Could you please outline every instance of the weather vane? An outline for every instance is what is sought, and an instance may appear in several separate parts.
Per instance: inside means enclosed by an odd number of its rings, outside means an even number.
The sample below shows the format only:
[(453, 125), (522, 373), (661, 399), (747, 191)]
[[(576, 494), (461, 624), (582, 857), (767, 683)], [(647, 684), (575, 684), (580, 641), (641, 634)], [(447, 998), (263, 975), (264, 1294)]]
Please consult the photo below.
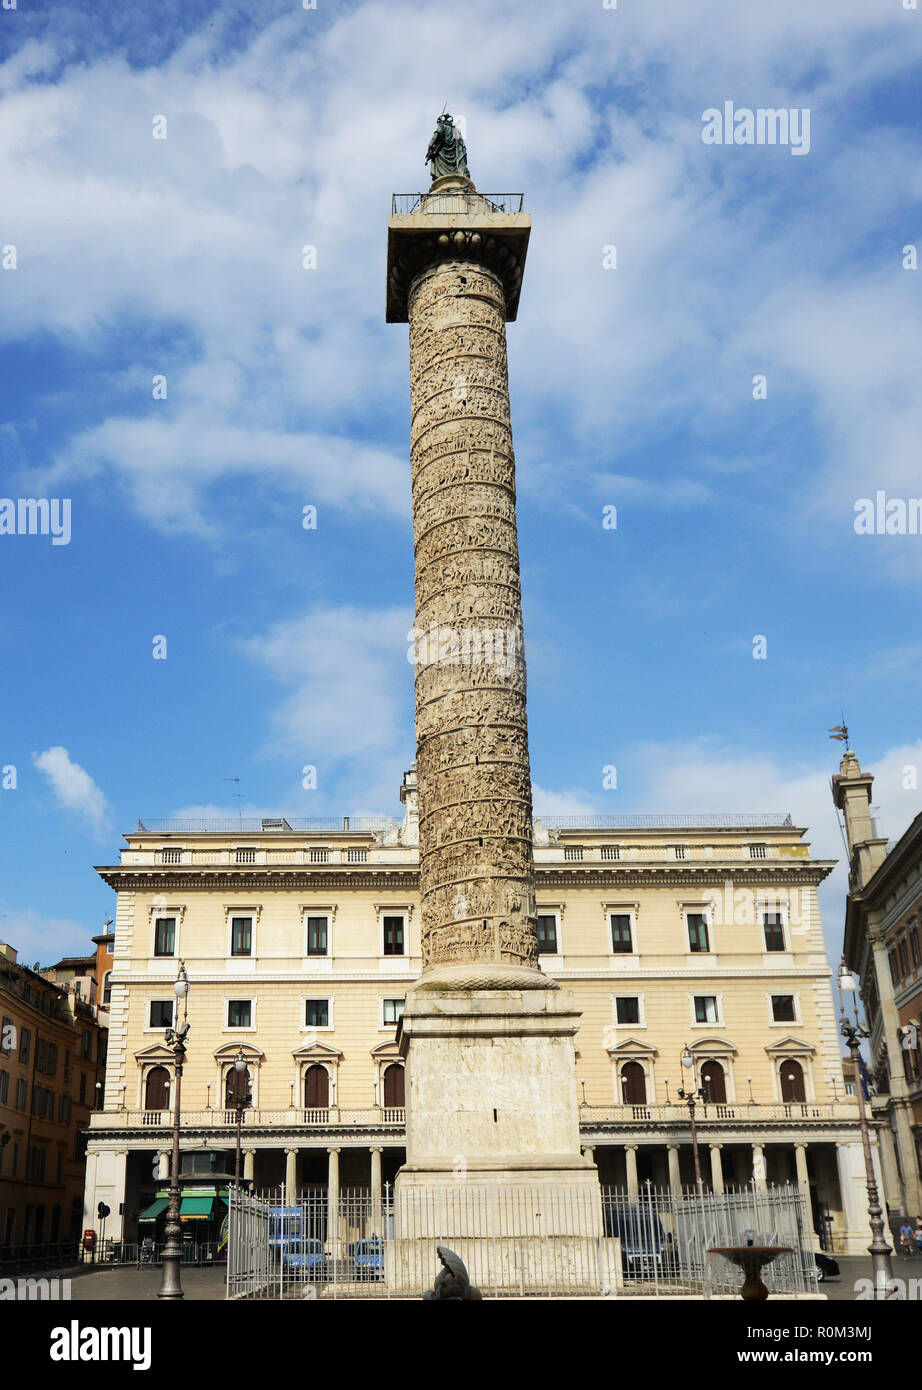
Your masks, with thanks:
[(847, 752), (849, 748), (849, 738), (848, 729), (844, 719), (844, 711), (841, 719), (843, 722), (838, 726), (833, 726), (829, 731), (829, 737), (836, 740), (845, 742)]

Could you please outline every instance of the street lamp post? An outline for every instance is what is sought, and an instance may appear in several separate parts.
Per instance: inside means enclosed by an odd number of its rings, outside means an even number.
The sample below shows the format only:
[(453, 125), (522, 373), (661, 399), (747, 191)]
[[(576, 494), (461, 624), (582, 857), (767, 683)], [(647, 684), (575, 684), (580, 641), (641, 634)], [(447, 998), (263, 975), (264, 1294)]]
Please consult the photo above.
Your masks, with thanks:
[[(677, 1093), (680, 1099), (686, 1102), (689, 1110), (696, 1182), (699, 1195), (703, 1192), (702, 1180), (695, 1113), (696, 1102), (699, 1097), (704, 1099), (705, 1093), (701, 1088), (693, 1087), (689, 1089), (679, 1087)], [(680, 1058), (682, 1068), (691, 1069), (693, 1081), (694, 1056), (686, 1043)]]
[(173, 1128), (169, 1204), (165, 1228), (166, 1244), (162, 1254), (162, 1280), (157, 1296), (161, 1298), (180, 1299), (184, 1297), (180, 1276), (182, 1253), (181, 1239), (179, 1170), (180, 1166), (180, 1115), (182, 1071), (186, 1053), (185, 1042), (189, 1029), (188, 1016), (188, 995), (189, 985), (184, 964), (181, 960), (178, 976), (174, 986), (178, 1006), (181, 1001), (184, 1007), (183, 1021), (179, 1029), (167, 1028), (165, 1036), (166, 1044), (174, 1055), (175, 1089), (173, 1097)]
[(240, 1183), (241, 1138), (242, 1114), (251, 1102), (248, 1071), (245, 1055), (240, 1047), (234, 1061), (232, 1070), (228, 1078), (229, 1083), (227, 1100), (236, 1108), (236, 1144), (235, 1167), (235, 1186), (239, 1193)]
[(876, 1299), (885, 1300), (887, 1296), (887, 1285), (892, 1278), (891, 1251), (884, 1234), (885, 1227), (872, 1160), (869, 1131), (860, 1064), (860, 1044), (871, 1035), (868, 1028), (859, 1021), (855, 993), (855, 982), (843, 956), (838, 973), (838, 986), (841, 996), (851, 994), (853, 998), (854, 1022), (847, 1020), (843, 998), (841, 1016), (841, 1032), (849, 1049), (854, 1071), (865, 1171), (872, 1242), (868, 1248), (872, 1261)]

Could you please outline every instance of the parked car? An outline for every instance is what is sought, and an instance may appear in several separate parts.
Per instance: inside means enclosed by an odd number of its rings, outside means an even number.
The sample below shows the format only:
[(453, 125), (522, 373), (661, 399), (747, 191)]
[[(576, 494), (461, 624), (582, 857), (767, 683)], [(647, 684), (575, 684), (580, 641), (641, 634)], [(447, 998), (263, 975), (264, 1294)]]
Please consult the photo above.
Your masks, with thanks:
[(655, 1210), (646, 1206), (625, 1205), (607, 1207), (605, 1211), (605, 1229), (607, 1237), (616, 1237), (620, 1240), (622, 1273), (627, 1277), (638, 1278), (665, 1273), (667, 1239), (661, 1220)]
[(814, 1260), (816, 1267), (817, 1275), (817, 1279), (821, 1282), (827, 1278), (835, 1277), (839, 1276), (840, 1272), (839, 1264), (836, 1260), (822, 1252), (814, 1252)]
[(376, 1279), (383, 1278), (385, 1245), (383, 1241), (377, 1236), (355, 1242), (352, 1252), (355, 1268), (356, 1279)]
[(300, 1271), (315, 1278), (324, 1274), (326, 1266), (326, 1259), (323, 1243), (315, 1239), (303, 1239), (292, 1243), (283, 1253), (282, 1258), (284, 1268), (289, 1271)]

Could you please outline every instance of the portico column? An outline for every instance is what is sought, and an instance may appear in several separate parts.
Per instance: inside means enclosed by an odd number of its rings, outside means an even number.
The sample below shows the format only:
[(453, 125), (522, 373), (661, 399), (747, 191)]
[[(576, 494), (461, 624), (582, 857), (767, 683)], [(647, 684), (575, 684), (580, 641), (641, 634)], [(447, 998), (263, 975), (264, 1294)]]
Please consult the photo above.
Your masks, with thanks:
[(636, 1201), (638, 1197), (638, 1178), (636, 1156), (637, 1145), (625, 1145), (628, 1198), (632, 1201)]
[(370, 1149), (371, 1161), (371, 1208), (370, 1231), (371, 1235), (381, 1235), (382, 1165), (382, 1149), (379, 1145)]
[(858, 1193), (856, 1189), (856, 1172), (863, 1186), (863, 1158), (860, 1145), (838, 1142), (836, 1146), (836, 1156), (846, 1241), (846, 1253), (860, 1253), (866, 1248), (869, 1231), (869, 1218), (863, 1214), (859, 1206)]
[(723, 1193), (724, 1187), (721, 1154), (722, 1144), (710, 1144), (711, 1179), (713, 1192), (718, 1195)]
[(244, 1169), (243, 1176), (245, 1181), (252, 1183), (255, 1177), (255, 1151), (247, 1148), (244, 1152)]
[(339, 1160), (340, 1148), (332, 1147), (327, 1150), (329, 1158), (328, 1173), (328, 1208), (327, 1235), (330, 1255), (335, 1259), (340, 1255), (339, 1210)]
[(675, 1195), (681, 1195), (681, 1180), (679, 1160), (679, 1147), (675, 1145), (667, 1145), (668, 1159), (669, 1184), (671, 1192)]
[(813, 1217), (811, 1204), (809, 1176), (806, 1151), (807, 1147), (806, 1143), (797, 1142), (794, 1146), (794, 1150), (796, 1169), (797, 1184), (804, 1201), (805, 1220), (809, 1231), (812, 1226)]
[(167, 1151), (161, 1151), (158, 1156), (159, 1161), (159, 1165), (157, 1177), (161, 1181), (166, 1181), (169, 1179), (170, 1165), (170, 1153)]
[(767, 1190), (767, 1178), (764, 1145), (752, 1144), (752, 1177), (755, 1186), (761, 1190)]
[(285, 1205), (293, 1205), (297, 1199), (297, 1164), (298, 1150), (294, 1148), (285, 1149), (286, 1155)]

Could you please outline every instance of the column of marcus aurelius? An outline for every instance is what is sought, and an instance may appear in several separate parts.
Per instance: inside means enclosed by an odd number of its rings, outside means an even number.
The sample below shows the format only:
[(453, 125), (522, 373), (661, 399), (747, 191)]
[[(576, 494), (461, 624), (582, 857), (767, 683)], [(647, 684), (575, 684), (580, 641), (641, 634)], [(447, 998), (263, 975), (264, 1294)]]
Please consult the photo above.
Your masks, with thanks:
[(429, 149), (433, 181), (428, 194), (396, 200), (389, 223), (387, 319), (410, 324), (411, 451), (416, 587), (415, 676), (423, 974), (407, 996), (400, 1043), (407, 1063), (407, 1161), (398, 1178), (398, 1192), (463, 1173), (469, 1181), (567, 1181), (598, 1193), (597, 1172), (580, 1152), (573, 1038), (580, 1018), (571, 1000), (538, 968), (520, 583), (515, 508), (515, 473), (507, 374), (505, 324), (516, 316), (531, 221), (518, 200), (477, 193), (467, 171), (465, 146), (445, 115)]

